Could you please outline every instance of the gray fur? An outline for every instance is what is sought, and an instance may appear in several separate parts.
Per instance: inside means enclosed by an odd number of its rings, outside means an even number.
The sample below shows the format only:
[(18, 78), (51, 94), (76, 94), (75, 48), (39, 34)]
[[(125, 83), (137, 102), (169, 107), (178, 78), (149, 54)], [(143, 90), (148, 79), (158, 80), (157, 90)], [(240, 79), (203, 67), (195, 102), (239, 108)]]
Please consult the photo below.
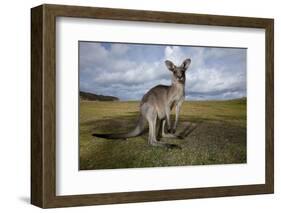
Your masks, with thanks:
[[(179, 115), (180, 109), (185, 97), (185, 85), (186, 77), (185, 73), (191, 63), (191, 59), (187, 59), (179, 66), (175, 66), (171, 61), (167, 60), (165, 62), (166, 66), (172, 73), (172, 83), (170, 86), (162, 85), (158, 85), (149, 90), (143, 97), (140, 104), (140, 116), (137, 124), (135, 128), (131, 132), (122, 134), (92, 134), (95, 136), (105, 138), (114, 139), (134, 137), (140, 135), (144, 130), (146, 121), (148, 122), (149, 130), (148, 143), (154, 146), (175, 147), (175, 145), (164, 143), (157, 140), (157, 136), (160, 137), (175, 137), (174, 135), (178, 122)], [(172, 127), (170, 119), (171, 110), (175, 107), (176, 115), (175, 121)], [(165, 133), (165, 125), (167, 125), (168, 134)]]

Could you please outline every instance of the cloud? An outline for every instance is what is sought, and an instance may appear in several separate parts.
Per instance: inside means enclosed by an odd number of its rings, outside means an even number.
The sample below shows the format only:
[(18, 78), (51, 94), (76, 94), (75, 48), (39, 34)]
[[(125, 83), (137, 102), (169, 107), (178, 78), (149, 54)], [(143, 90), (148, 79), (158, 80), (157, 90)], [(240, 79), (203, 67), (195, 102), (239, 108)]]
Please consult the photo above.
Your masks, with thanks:
[(112, 45), (111, 49), (111, 53), (114, 55), (121, 56), (125, 54), (129, 49), (129, 46), (125, 44), (114, 44), (116, 45)]
[(188, 56), (191, 58), (192, 62), (190, 67), (187, 73), (186, 92), (188, 99), (196, 99), (200, 100), (209, 99), (228, 99), (242, 97), (246, 96), (246, 49), (226, 48), (196, 47), (185, 47), (175, 46), (173, 47), (169, 46), (165, 48), (165, 56), (179, 65)]
[(187, 76), (186, 89), (187, 99), (205, 100), (206, 99), (228, 99), (246, 96), (246, 49), (179, 46), (150, 45), (132, 44), (102, 43), (88, 42), (79, 42), (79, 62), (80, 90), (106, 95), (113, 95), (125, 100), (138, 100), (151, 88), (159, 84), (169, 85), (171, 73), (164, 65), (164, 61), (168, 59), (172, 61), (179, 66), (185, 58), (191, 58), (192, 62), (187, 72)]

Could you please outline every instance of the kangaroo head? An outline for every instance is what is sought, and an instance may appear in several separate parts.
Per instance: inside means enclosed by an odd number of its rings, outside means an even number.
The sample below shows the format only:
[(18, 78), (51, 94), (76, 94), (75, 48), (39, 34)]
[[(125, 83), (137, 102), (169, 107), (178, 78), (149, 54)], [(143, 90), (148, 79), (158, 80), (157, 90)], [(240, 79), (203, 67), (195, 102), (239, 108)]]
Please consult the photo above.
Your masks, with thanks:
[(185, 59), (181, 65), (179, 66), (175, 66), (172, 61), (166, 60), (165, 63), (167, 67), (173, 74), (173, 82), (185, 83), (185, 78), (186, 80), (185, 73), (189, 66), (191, 62), (191, 59)]

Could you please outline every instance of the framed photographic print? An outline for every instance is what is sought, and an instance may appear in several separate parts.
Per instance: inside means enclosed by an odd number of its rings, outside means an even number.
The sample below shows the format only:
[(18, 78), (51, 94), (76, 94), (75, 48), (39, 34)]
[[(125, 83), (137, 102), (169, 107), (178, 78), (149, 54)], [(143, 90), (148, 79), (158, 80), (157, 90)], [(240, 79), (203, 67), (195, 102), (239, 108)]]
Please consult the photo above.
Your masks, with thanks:
[(45, 4), (31, 9), (31, 100), (32, 120), (31, 163), (31, 203), (42, 208), (169, 200), (274, 193), (274, 32), (274, 19), (224, 16), (87, 7)]

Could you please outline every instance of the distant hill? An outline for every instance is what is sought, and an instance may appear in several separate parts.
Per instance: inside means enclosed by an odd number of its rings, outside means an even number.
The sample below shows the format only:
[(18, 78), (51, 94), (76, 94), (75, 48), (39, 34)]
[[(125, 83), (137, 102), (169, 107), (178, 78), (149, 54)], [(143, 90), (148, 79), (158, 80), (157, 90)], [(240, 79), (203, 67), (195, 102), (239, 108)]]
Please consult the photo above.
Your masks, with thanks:
[(80, 99), (80, 100), (93, 101), (119, 101), (119, 98), (113, 96), (109, 96), (99, 95), (92, 93), (80, 91), (79, 93)]

